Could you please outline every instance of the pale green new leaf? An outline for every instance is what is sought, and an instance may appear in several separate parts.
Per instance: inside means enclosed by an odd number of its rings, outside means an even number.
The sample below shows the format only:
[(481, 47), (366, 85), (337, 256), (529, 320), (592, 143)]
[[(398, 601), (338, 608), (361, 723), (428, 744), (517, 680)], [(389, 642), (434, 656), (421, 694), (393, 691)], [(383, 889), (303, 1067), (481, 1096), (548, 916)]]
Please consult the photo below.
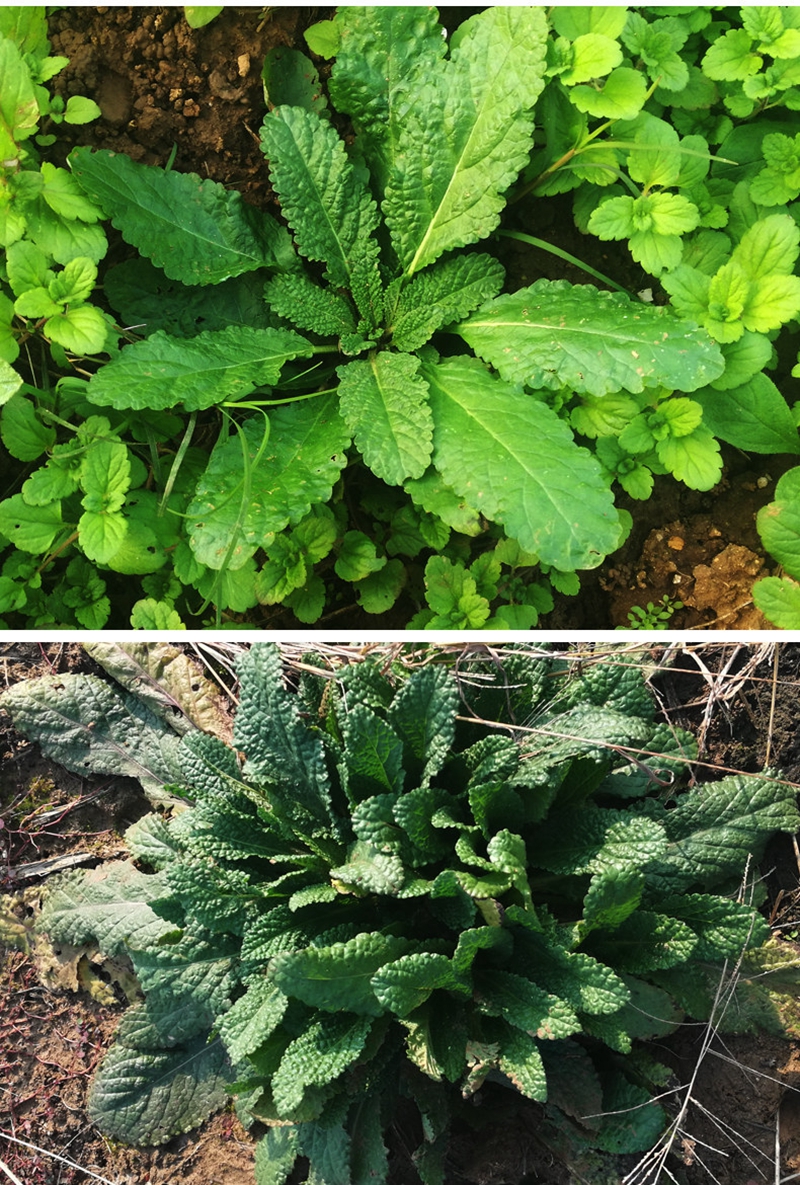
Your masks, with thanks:
[(229, 326), (218, 331), (204, 331), (189, 339), (176, 337), (159, 330), (144, 340), (130, 344), (116, 357), (92, 376), (87, 391), (89, 401), (107, 407), (161, 410), (181, 405), (187, 411), (206, 409), (225, 400), (242, 399), (257, 387), (275, 385), (285, 362), (293, 358), (310, 356), (312, 345), (292, 330)]
[(126, 952), (132, 944), (138, 948), (153, 944), (174, 930), (174, 925), (160, 918), (152, 909), (150, 903), (162, 897), (167, 889), (165, 875), (140, 873), (129, 861), (109, 861), (88, 872), (67, 872), (52, 881), (45, 902), (39, 924), (52, 940), (77, 946), (96, 942), (106, 955), (116, 956)]
[(525, 551), (564, 571), (594, 567), (619, 544), (619, 524), (611, 493), (594, 456), (576, 444), (567, 425), (545, 404), (494, 377), (474, 359), (458, 358), (422, 370), (430, 388), (430, 399), (434, 422), (434, 464), (446, 483), (469, 504), (500, 523)]
[(293, 230), (298, 249), (305, 257), (326, 263), (327, 274), (334, 287), (353, 288), (353, 269), (358, 262), (367, 259), (377, 262), (378, 244), (373, 237), (379, 222), (377, 207), (369, 192), (363, 172), (358, 172), (348, 158), (344, 144), (333, 127), (314, 113), (300, 107), (277, 107), (265, 117), (261, 133), (263, 151), (269, 160), (272, 183), (280, 199), (282, 211)]
[[(717, 437), (739, 448), (758, 453), (800, 453), (800, 440), (792, 412), (775, 383), (765, 373), (757, 373), (736, 388), (717, 391), (710, 387), (696, 394), (696, 398), (703, 408), (703, 420), (708, 429)], [(767, 341), (757, 337), (755, 341)]]
[(800, 630), (800, 584), (789, 578), (768, 577), (756, 582), (753, 588), (753, 598), (756, 606), (770, 622), (780, 629)]
[[(345, 451), (351, 439), (333, 396), (311, 399), (271, 410), (269, 440), (262, 453), (265, 421), (259, 416), (245, 421), (241, 426), (252, 468), (249, 491), (245, 503), (242, 446), (238, 433), (217, 442), (187, 512), (192, 521), (190, 539), (195, 557), (214, 571), (226, 564), (233, 569), (241, 567), (264, 544), (268, 536), (302, 520), (315, 503), (326, 503), (346, 461)], [(238, 533), (236, 544), (230, 551), (232, 536)]]
[(427, 468), (431, 456), (433, 427), (427, 400), (427, 385), (419, 373), (419, 359), (409, 354), (382, 351), (372, 355), (369, 361), (354, 361), (338, 368), (340, 413), (346, 422), (365, 461), (375, 474), (390, 485), (400, 485), (408, 478), (420, 478)]
[(289, 268), (293, 252), (286, 232), (268, 213), (250, 208), (237, 193), (212, 180), (137, 163), (123, 154), (77, 147), (70, 156), (70, 166), (83, 189), (102, 206), (126, 241), (164, 270), (169, 277), (187, 284), (216, 284), (232, 276), (263, 267)]
[(380, 968), (405, 954), (409, 944), (407, 939), (376, 933), (360, 933), (350, 940), (325, 947), (308, 947), (302, 950), (276, 955), (269, 967), (269, 978), (282, 992), (322, 1011), (354, 1013), (366, 1017), (379, 1016), (384, 1009), (372, 988), (371, 981)]
[(74, 772), (125, 776), (137, 778), (152, 801), (170, 800), (164, 786), (181, 780), (176, 754), (180, 739), (136, 697), (116, 692), (103, 680), (91, 675), (76, 674), (62, 677), (48, 676), (15, 685), (3, 694), (1, 702), (10, 713), (18, 730), (38, 742), (44, 753)]
[[(788, 574), (796, 578), (800, 577), (800, 467), (795, 467), (780, 477), (775, 490), (775, 500), (759, 510), (757, 517), (757, 527), (763, 543), (767, 550), (786, 570)], [(760, 595), (772, 588), (773, 592), (779, 593), (788, 600), (794, 601), (793, 584), (779, 589), (766, 580), (755, 587), (761, 591)]]
[(486, 10), (462, 25), (452, 40), (451, 60), (435, 70), (409, 97), (398, 116), (401, 122), (384, 201), (384, 212), (400, 262), (409, 276), (435, 261), (444, 252), (482, 239), (496, 227), (504, 202), (504, 193), (526, 163), (532, 140), (531, 109), (542, 89), (545, 66), (546, 24), (544, 10), (534, 7), (498, 7)]
[[(43, 506), (32, 506), (27, 503), (21, 494), (16, 494), (0, 503), (0, 531), (18, 550), (39, 554), (47, 552), (63, 527), (60, 501)], [(13, 398), (8, 406), (12, 406), (14, 402)]]
[(594, 287), (544, 279), (525, 289), (495, 298), (457, 327), (460, 335), (509, 382), (556, 390), (566, 386), (573, 391), (602, 395), (625, 389), (635, 394), (655, 385), (690, 392), (718, 377), (725, 365), (719, 349), (693, 322), (680, 320), (667, 308), (635, 303), (622, 293), (597, 291)]

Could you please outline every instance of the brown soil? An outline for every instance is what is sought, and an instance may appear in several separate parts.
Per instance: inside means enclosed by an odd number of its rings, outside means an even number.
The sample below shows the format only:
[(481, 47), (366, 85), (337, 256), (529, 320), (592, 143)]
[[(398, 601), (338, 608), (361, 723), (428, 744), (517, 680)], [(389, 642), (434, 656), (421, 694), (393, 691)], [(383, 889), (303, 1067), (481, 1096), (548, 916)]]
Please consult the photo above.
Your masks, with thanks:
[[(86, 1093), (94, 1069), (108, 1047), (122, 1011), (138, 991), (128, 966), (88, 949), (52, 948), (33, 929), (48, 874), (33, 863), (78, 856), (91, 865), (124, 852), (120, 832), (150, 807), (135, 783), (125, 779), (82, 779), (43, 759), (37, 747), (21, 738), (0, 713), (0, 810), (3, 890), (0, 903), (0, 1160), (27, 1185), (77, 1185), (87, 1179), (82, 1171), (52, 1157), (60, 1157), (117, 1185), (166, 1185), (177, 1180), (190, 1185), (253, 1185), (253, 1141), (229, 1111), (158, 1149), (133, 1149), (111, 1144), (86, 1120)], [(699, 734), (704, 777), (714, 777), (714, 769), (758, 771), (767, 763), (800, 784), (800, 746), (796, 726), (800, 688), (800, 645), (698, 644), (652, 650), (653, 684), (666, 718)], [(706, 1185), (709, 1169), (718, 1185), (742, 1185), (775, 1179), (775, 1126), (779, 1129), (781, 1175), (800, 1171), (800, 1024), (790, 1019), (791, 1040), (775, 1035), (717, 1036), (696, 1077), (692, 1105), (669, 1167), (679, 1185)], [(454, 1131), (446, 1185), (573, 1185), (617, 1185), (635, 1167), (636, 1157), (599, 1163), (569, 1150), (571, 1168), (564, 1163), (565, 1151), (541, 1108), (491, 1084), (480, 1091)], [(771, 845), (760, 869), (768, 891), (764, 909), (785, 942), (793, 943), (800, 932), (800, 862), (792, 838), (782, 837)], [(0, 643), (0, 687), (22, 679), (71, 670), (101, 671), (76, 644)], [(704, 1027), (688, 1024), (653, 1051), (673, 1073), (667, 1089), (686, 1086), (695, 1071)], [(392, 1185), (412, 1185), (415, 1176), (399, 1139)]]

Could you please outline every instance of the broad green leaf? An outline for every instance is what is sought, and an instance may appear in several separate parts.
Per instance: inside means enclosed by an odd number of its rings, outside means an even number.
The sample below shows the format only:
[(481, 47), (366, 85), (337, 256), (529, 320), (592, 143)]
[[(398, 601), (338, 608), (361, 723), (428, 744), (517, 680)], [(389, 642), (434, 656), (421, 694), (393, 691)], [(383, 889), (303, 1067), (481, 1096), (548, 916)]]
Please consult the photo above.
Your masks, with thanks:
[(38, 125), (40, 115), (36, 94), (29, 70), (17, 45), (6, 37), (0, 35), (0, 76), (4, 80), (0, 94), (0, 149), (3, 159), (14, 160), (18, 155), (17, 143), (31, 136)]
[(367, 613), (378, 614), (386, 612), (395, 604), (407, 581), (406, 568), (400, 560), (395, 558), (388, 561), (382, 569), (367, 576), (355, 586), (358, 603)]
[(255, 1177), (256, 1185), (285, 1185), (299, 1152), (298, 1137), (300, 1129), (298, 1125), (270, 1126), (255, 1147)]
[[(738, 448), (759, 453), (800, 453), (800, 440), (792, 412), (774, 382), (765, 373), (756, 373), (740, 386), (722, 391), (707, 388), (694, 396), (702, 406), (704, 422), (713, 434)], [(755, 341), (767, 341), (757, 337)]]
[(618, 971), (637, 975), (687, 962), (695, 953), (698, 943), (697, 936), (691, 928), (680, 920), (647, 910), (640, 909), (633, 913), (612, 931), (594, 931), (585, 942), (586, 949), (606, 964), (610, 964)]
[(420, 479), (407, 482), (404, 487), (415, 503), (440, 519), (459, 533), (472, 537), (479, 535), (483, 529), (479, 512), (445, 483), (432, 465)]
[(800, 311), (800, 277), (792, 275), (769, 275), (752, 282), (741, 312), (741, 322), (745, 329), (760, 333), (765, 333), (780, 328), (782, 324), (796, 317)]
[[(800, 468), (793, 468), (781, 476), (776, 486), (774, 501), (757, 512), (757, 527), (765, 548), (786, 570), (791, 577), (800, 578)], [(783, 595), (788, 596), (790, 591), (784, 588)], [(757, 588), (764, 588), (762, 582)]]
[(625, 27), (628, 16), (627, 8), (623, 6), (578, 6), (560, 5), (553, 8), (550, 17), (554, 28), (558, 34), (571, 40), (590, 34), (598, 34), (611, 39), (619, 37)]
[(386, 191), (384, 211), (398, 257), (408, 277), (433, 262), (446, 251), (482, 239), (497, 226), (505, 192), (526, 163), (531, 144), (532, 122), (529, 113), (544, 85), (546, 27), (543, 10), (532, 7), (515, 8), (499, 6), (484, 11), (461, 26), (452, 40), (452, 57), (416, 88), (402, 108), (402, 119)]
[[(271, 411), (269, 440), (251, 474), (250, 487), (243, 505), (244, 489), (242, 446), (237, 433), (217, 443), (187, 511), (191, 521), (191, 546), (198, 560), (217, 571), (226, 562), (233, 570), (243, 565), (264, 542), (267, 536), (303, 519), (313, 504), (326, 502), (346, 460), (344, 453), (350, 438), (333, 397), (322, 397), (289, 405)], [(244, 421), (242, 428), (251, 463), (256, 459), (263, 445), (264, 422), (260, 416)], [(229, 556), (230, 546), (234, 533), (239, 541)]]
[(563, 1000), (543, 989), (522, 976), (505, 970), (485, 970), (477, 969), (475, 975), (475, 986), (482, 1011), (491, 1015), (499, 1015), (511, 1025), (543, 1040), (558, 1040), (580, 1031), (580, 1022), (573, 1009)]
[(215, 284), (229, 277), (263, 267), (288, 268), (292, 250), (285, 232), (267, 212), (258, 212), (246, 205), (238, 192), (212, 180), (137, 163), (123, 154), (77, 147), (70, 155), (70, 165), (80, 185), (104, 210), (129, 244), (164, 270), (169, 277), (187, 284)]
[(642, 73), (629, 67), (619, 66), (607, 76), (602, 87), (596, 88), (586, 84), (580, 84), (573, 87), (570, 93), (571, 101), (578, 110), (599, 118), (631, 120), (635, 118), (643, 107), (646, 97), (646, 80)]
[(82, 256), (89, 258), (96, 263), (104, 257), (109, 246), (102, 225), (90, 225), (74, 220), (68, 220), (52, 211), (44, 200), (38, 200), (26, 208), (27, 228), (29, 236), (35, 240), (36, 244), (58, 263), (65, 265), (73, 259)]
[(477, 629), (484, 625), (490, 614), (489, 601), (477, 593), (477, 582), (460, 563), (453, 563), (446, 556), (438, 555), (428, 558), (425, 569), (425, 594), (427, 602), (436, 615), (429, 624), (429, 628), (440, 629)]
[(46, 288), (53, 277), (53, 272), (49, 269), (47, 255), (34, 243), (24, 240), (13, 244), (9, 247), (6, 257), (8, 281), (15, 295), (18, 296), (32, 289)]
[(270, 109), (282, 105), (303, 108), (329, 118), (327, 99), (316, 68), (308, 57), (299, 50), (283, 45), (278, 45), (270, 49), (265, 58), (261, 74), (264, 85), (264, 96)]
[(502, 1043), (498, 1059), (498, 1067), (511, 1081), (524, 1096), (542, 1102), (547, 1098), (547, 1081), (537, 1042), (531, 1035), (520, 1030), (514, 1030)]
[(719, 445), (706, 425), (702, 424), (688, 436), (678, 437), (671, 436), (656, 443), (656, 453), (660, 462), (677, 479), (684, 482), (690, 489), (707, 490), (713, 488), (719, 480), (722, 472), (722, 461)]
[(169, 1049), (154, 1047), (140, 1049), (124, 1044), (124, 1028), (120, 1028), (116, 1043), (103, 1060), (93, 1083), (87, 1109), (92, 1121), (111, 1137), (123, 1142), (142, 1145), (163, 1144), (174, 1135), (195, 1127), (223, 1105), (228, 1096), (226, 1088), (232, 1077), (220, 1039), (210, 1041), (204, 1033), (186, 1044)]
[(77, 303), (87, 300), (91, 294), (97, 280), (97, 267), (91, 260), (78, 257), (70, 262), (49, 284), (48, 289), (50, 296), (60, 304)]
[(44, 160), (40, 167), (42, 178), (44, 183), (40, 194), (49, 207), (57, 214), (69, 220), (78, 220), (88, 223), (94, 223), (103, 218), (103, 210), (88, 198), (74, 177), (68, 170), (55, 166)]
[(87, 123), (102, 116), (102, 109), (95, 101), (85, 96), (72, 95), (68, 98), (63, 117), (66, 123), (76, 125)]
[(164, 817), (154, 812), (144, 816), (124, 832), (126, 846), (135, 859), (142, 862), (150, 869), (161, 871), (179, 857), (182, 847)]
[(178, 737), (134, 696), (116, 692), (104, 681), (95, 676), (75, 674), (67, 677), (49, 676), (12, 686), (2, 697), (3, 706), (9, 711), (19, 731), (37, 741), (44, 753), (69, 769), (84, 774), (88, 772), (136, 778), (152, 801), (172, 801), (166, 787), (180, 780), (177, 758)]
[(241, 706), (235, 724), (234, 739), (236, 746), (247, 754), (244, 776), (270, 788), (269, 800), (273, 810), (280, 810), (302, 830), (311, 819), (316, 834), (331, 836), (336, 831), (331, 803), (329, 782), (320, 739), (308, 731), (301, 720), (296, 698), (287, 696), (283, 689), (280, 656), (275, 646), (263, 644), (253, 646), (239, 665)]
[(202, 410), (228, 399), (242, 399), (258, 386), (271, 386), (278, 381), (281, 368), (288, 359), (312, 354), (311, 344), (288, 329), (259, 329), (232, 326), (216, 331), (204, 331), (189, 340), (158, 331), (145, 340), (127, 345), (119, 355), (92, 376), (86, 393), (93, 403), (108, 407), (163, 410), (181, 404), (187, 410)]
[(745, 949), (759, 947), (770, 937), (770, 931), (767, 922), (751, 907), (739, 902), (708, 894), (683, 894), (675, 897), (659, 898), (658, 905), (659, 911), (684, 922), (698, 934), (699, 941), (695, 951), (698, 958), (713, 961), (739, 958)]
[(623, 294), (599, 291), (587, 285), (573, 286), (566, 281), (539, 280), (529, 288), (496, 298), (458, 326), (458, 332), (484, 360), (492, 364), (507, 381), (556, 390), (565, 385), (575, 391), (603, 395), (623, 389), (636, 393), (655, 385), (691, 392), (719, 376), (725, 364), (718, 348), (694, 323), (676, 318), (669, 309), (635, 303)]
[[(653, 186), (666, 187), (676, 185), (682, 164), (678, 149), (679, 139), (677, 131), (666, 121), (654, 118), (647, 121), (634, 137), (635, 147), (630, 150), (627, 157), (628, 171), (631, 178), (650, 190)], [(695, 229), (691, 226), (685, 229)], [(674, 233), (683, 233), (679, 230)]]
[(63, 527), (60, 501), (43, 506), (29, 506), (20, 493), (0, 502), (0, 532), (18, 549), (38, 555), (47, 551)]
[(448, 258), (417, 274), (402, 288), (392, 319), (391, 330), (395, 347), (399, 350), (413, 350), (419, 348), (441, 327), (466, 316), (486, 300), (497, 295), (502, 288), (503, 272), (502, 266), (490, 257), (480, 254), (469, 254)]
[(405, 752), (405, 767), (411, 779), (424, 786), (441, 769), (448, 755), (454, 737), (457, 691), (454, 682), (448, 676), (445, 668), (431, 666), (414, 671), (397, 693), (387, 714), (388, 723), (404, 744)]
[(726, 344), (721, 347), (725, 362), (725, 371), (709, 385), (716, 391), (727, 391), (745, 384), (765, 368), (772, 355), (772, 344), (768, 337), (746, 331), (738, 341)]
[(45, 7), (37, 5), (29, 6), (5, 6), (0, 12), (0, 35), (14, 42), (23, 53), (32, 53), (38, 58), (46, 58), (49, 46), (47, 35), (47, 20)]
[(353, 269), (360, 259), (377, 261), (378, 243), (373, 237), (379, 222), (377, 207), (369, 192), (364, 175), (353, 166), (335, 129), (316, 114), (298, 107), (280, 107), (267, 114), (261, 129), (262, 148), (269, 162), (272, 183), (280, 199), (282, 211), (293, 230), (298, 250), (308, 258), (326, 263), (328, 277), (334, 287), (353, 288)]
[(369, 1035), (373, 1022), (370, 1016), (355, 1017), (345, 1013), (341, 1015), (324, 1015), (315, 1019), (302, 1034), (294, 1039), (286, 1050), (277, 1071), (273, 1074), (271, 1083), (273, 1096), (278, 1113), (288, 1117), (301, 1104), (306, 1087), (325, 1085), (335, 1079), (359, 1057)]
[(735, 250), (733, 257), (751, 280), (765, 280), (777, 275), (790, 275), (800, 250), (800, 229), (790, 215), (784, 213), (769, 216), (758, 221), (745, 232)]
[(105, 953), (112, 956), (122, 955), (131, 946), (144, 947), (175, 930), (174, 925), (158, 916), (150, 907), (167, 889), (164, 875), (143, 874), (127, 861), (117, 860), (107, 862), (88, 872), (67, 872), (54, 881), (45, 901), (41, 917), (41, 927), (53, 940), (77, 946), (96, 942)]
[(384, 1010), (371, 985), (372, 978), (381, 967), (394, 961), (408, 950), (408, 940), (377, 933), (362, 933), (346, 942), (324, 947), (316, 946), (289, 953), (276, 955), (270, 965), (269, 979), (285, 994), (323, 1011), (353, 1013), (366, 1017), (376, 1017)]
[(434, 8), (386, 5), (382, 6), (344, 6), (338, 11), (336, 20), (339, 45), (322, 56), (335, 56), (329, 87), (330, 96), (337, 111), (350, 115), (357, 132), (356, 143), (367, 161), (379, 193), (383, 194), (397, 149), (397, 142), (403, 127), (402, 110), (418, 86), (439, 69), (447, 46)]
[(319, 287), (300, 271), (275, 277), (266, 284), (264, 291), (265, 299), (274, 311), (302, 329), (323, 335), (338, 336), (354, 332), (356, 327), (352, 309), (345, 298), (336, 291)]
[(0, 404), (6, 404), (19, 390), (23, 383), (23, 379), (13, 368), (7, 361), (0, 359)]
[(97, 563), (106, 564), (110, 563), (125, 541), (128, 529), (128, 522), (124, 515), (118, 512), (96, 511), (87, 510), (81, 516), (78, 523), (78, 534), (81, 547), (87, 557)]
[(767, 777), (730, 775), (717, 782), (681, 796), (674, 810), (664, 812), (662, 821), (669, 843), (666, 854), (652, 862), (646, 871), (648, 891), (679, 893), (693, 886), (709, 887), (725, 877), (740, 876), (749, 856), (759, 859), (768, 835), (778, 830), (795, 831), (799, 822), (792, 786)]
[(66, 349), (77, 354), (96, 354), (104, 349), (108, 333), (108, 326), (102, 312), (92, 305), (83, 304), (68, 308), (48, 318), (44, 326), (44, 332), (46, 336)]
[(369, 361), (353, 361), (338, 368), (340, 413), (347, 424), (366, 463), (375, 474), (390, 485), (400, 485), (408, 478), (420, 478), (427, 468), (431, 456), (433, 425), (427, 398), (427, 385), (419, 373), (419, 359), (409, 354), (382, 351), (372, 355)]
[(335, 571), (341, 579), (354, 582), (364, 579), (371, 573), (381, 570), (387, 562), (385, 556), (378, 556), (375, 542), (362, 532), (353, 530), (345, 533), (335, 565)]
[(204, 27), (216, 18), (223, 10), (224, 6), (188, 5), (184, 7), (184, 15), (186, 20), (190, 27), (195, 29)]
[(622, 50), (616, 40), (597, 33), (587, 33), (577, 36), (571, 47), (572, 64), (568, 69), (560, 71), (559, 76), (564, 85), (570, 86), (607, 75), (622, 62)]
[(795, 630), (800, 629), (800, 584), (788, 578), (768, 577), (756, 582), (753, 587), (753, 599), (756, 606), (773, 625), (780, 629)]
[(612, 499), (595, 458), (575, 444), (569, 428), (548, 406), (494, 377), (474, 359), (456, 358), (436, 366), (424, 366), (423, 374), (429, 384), (434, 426), (434, 463), (446, 483), (471, 506), (503, 524), (508, 535), (518, 540), (522, 548), (561, 570), (595, 566), (618, 545), (619, 527)]
[(330, 869), (330, 877), (338, 892), (355, 894), (357, 897), (365, 892), (382, 895), (395, 896), (403, 889), (406, 876), (404, 867), (398, 856), (377, 851), (370, 843), (358, 841), (348, 848), (347, 862)]
[(710, 80), (729, 81), (743, 80), (758, 72), (763, 62), (761, 57), (752, 52), (752, 40), (746, 29), (730, 29), (712, 43), (701, 62), (702, 71)]
[(132, 629), (157, 630), (185, 630), (187, 627), (171, 603), (150, 598), (145, 598), (134, 603), (131, 611), (130, 624)]
[(378, 970), (371, 980), (373, 992), (384, 1008), (400, 1017), (405, 1017), (425, 1002), (435, 989), (445, 989), (465, 995), (469, 993), (469, 987), (456, 976), (451, 960), (445, 955), (425, 952), (404, 955)]
[[(403, 789), (404, 778), (402, 741), (388, 724), (365, 705), (356, 703), (345, 714), (342, 726), (347, 773), (345, 787), (352, 802), (362, 802), (377, 794), (398, 793)], [(371, 838), (358, 832), (359, 839)]]
[(580, 939), (591, 931), (597, 929), (613, 930), (638, 908), (644, 885), (644, 875), (638, 868), (604, 868), (593, 876), (584, 900), (582, 918), (575, 929)]

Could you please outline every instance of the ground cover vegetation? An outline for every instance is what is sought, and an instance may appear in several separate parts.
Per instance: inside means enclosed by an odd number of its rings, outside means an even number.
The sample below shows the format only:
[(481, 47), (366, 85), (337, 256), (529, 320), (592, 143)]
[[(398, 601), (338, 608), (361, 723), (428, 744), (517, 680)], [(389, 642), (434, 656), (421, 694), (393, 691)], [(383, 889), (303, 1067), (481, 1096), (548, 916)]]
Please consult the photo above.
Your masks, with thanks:
[[(286, 605), (306, 625), (322, 618), (340, 581), (367, 614), (387, 614), (404, 593), (417, 608), (403, 623), (417, 629), (534, 628), (554, 592), (578, 594), (580, 571), (597, 566), (624, 541), (632, 519), (614, 504), (614, 487), (644, 501), (657, 473), (706, 491), (721, 477), (720, 441), (760, 454), (800, 453), (795, 413), (768, 374), (800, 311), (797, 142), (800, 18), (792, 8), (491, 8), (472, 17), (446, 37), (434, 8), (352, 6), (307, 31), (308, 53), (280, 48), (263, 65), (267, 109), (259, 135), (281, 216), (254, 209), (220, 184), (104, 151), (73, 150), (67, 170), (47, 163), (44, 119), (91, 118), (91, 108), (73, 101), (59, 112), (42, 84), (51, 73), (44, 9), (4, 9), (3, 38), (0, 349), (3, 444), (21, 466), (17, 490), (0, 502), (0, 534), (8, 541), (0, 579), (0, 612), (6, 625), (160, 628), (260, 624), (265, 606)], [(588, 268), (597, 284), (546, 280), (509, 292), (494, 252), (502, 236), (541, 243), (503, 223), (505, 212), (568, 192), (580, 231), (627, 247), (659, 292), (630, 293)], [(779, 491), (790, 507), (764, 523), (764, 542), (791, 573), (799, 536), (793, 522), (789, 547), (768, 528), (791, 521), (791, 474)], [(797, 585), (774, 577), (758, 586), (758, 606), (781, 626)], [(131, 257), (104, 268), (108, 221), (131, 247)], [(314, 62), (331, 63), (325, 86)]]
[[(234, 1096), (241, 1120), (257, 1134), (256, 1179), (259, 1185), (282, 1185), (303, 1156), (317, 1185), (386, 1182), (393, 1123), (417, 1132), (413, 1163), (425, 1185), (441, 1184), (452, 1125), (488, 1080), (544, 1104), (540, 1136), (591, 1180), (618, 1179), (619, 1156), (656, 1146), (671, 1120), (666, 1070), (649, 1040), (674, 1032), (688, 1015), (730, 1032), (776, 1022), (766, 983), (780, 960), (745, 873), (772, 833), (798, 829), (794, 787), (767, 772), (690, 786), (687, 771), (697, 750), (693, 735), (658, 721), (640, 654), (612, 654), (581, 668), (559, 656), (506, 648), (501, 665), (420, 649), (413, 667), (377, 656), (324, 675), (308, 656), (288, 682), (276, 645), (254, 645), (238, 662), (239, 700), (231, 738), (183, 684), (166, 682), (140, 646), (96, 643), (89, 650), (117, 682), (85, 674), (47, 676), (16, 683), (0, 698), (18, 730), (71, 771), (136, 776), (156, 809), (126, 831), (130, 857), (50, 880), (39, 925), (54, 941), (131, 959), (145, 999), (127, 1010), (91, 1088), (89, 1116), (113, 1140), (152, 1146), (192, 1128)], [(729, 964), (737, 965), (738, 992), (719, 1008), (719, 984)], [(215, 728), (217, 734), (193, 726), (186, 711)]]

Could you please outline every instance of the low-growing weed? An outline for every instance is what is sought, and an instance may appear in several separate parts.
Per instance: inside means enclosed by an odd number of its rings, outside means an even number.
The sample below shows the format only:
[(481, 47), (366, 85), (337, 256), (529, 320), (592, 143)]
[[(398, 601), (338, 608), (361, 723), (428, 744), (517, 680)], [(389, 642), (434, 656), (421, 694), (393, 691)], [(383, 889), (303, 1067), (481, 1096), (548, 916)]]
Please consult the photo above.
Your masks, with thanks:
[(91, 1089), (89, 1115), (110, 1138), (155, 1145), (201, 1122), (233, 1093), (242, 1121), (268, 1124), (255, 1152), (258, 1185), (282, 1185), (302, 1155), (321, 1185), (385, 1183), (393, 1117), (411, 1105), (420, 1117), (415, 1167), (425, 1185), (441, 1185), (451, 1121), (488, 1080), (544, 1105), (541, 1131), (559, 1147), (601, 1158), (651, 1148), (668, 1124), (658, 1096), (665, 1069), (643, 1042), (672, 1033), (687, 1015), (720, 1023), (716, 989), (726, 960), (750, 959), (747, 989), (724, 1019), (739, 1030), (770, 1021), (771, 1002), (759, 978), (768, 925), (736, 888), (751, 855), (757, 859), (772, 832), (798, 828), (794, 788), (766, 773), (686, 786), (696, 744), (689, 734), (659, 721), (636, 654), (615, 653), (577, 668), (543, 648), (538, 658), (514, 646), (492, 661), (421, 647), (410, 666), (376, 657), (324, 675), (309, 661), (287, 686), (277, 646), (256, 644), (242, 657), (232, 746), (189, 725), (113, 645), (95, 644), (91, 652), (110, 670), (123, 668), (124, 690), (89, 675), (46, 677), (18, 684), (1, 696), (18, 729), (71, 770), (136, 773), (149, 796), (164, 808), (141, 819), (125, 835), (132, 858), (52, 881), (41, 923), (52, 939), (130, 955), (145, 998), (127, 1011)]
[[(326, 86), (309, 56), (282, 48), (269, 54), (263, 72), (267, 110), (259, 135), (282, 219), (252, 208), (220, 184), (104, 151), (73, 150), (70, 170), (27, 166), (21, 154), (43, 112), (39, 102), (16, 109), (6, 149), (6, 263), (0, 300), (2, 440), (21, 467), (17, 490), (0, 503), (0, 533), (10, 543), (0, 573), (0, 609), (8, 624), (150, 627), (257, 625), (278, 605), (308, 625), (347, 600), (376, 616), (402, 604), (403, 624), (419, 629), (531, 629), (552, 605), (552, 592), (578, 593), (579, 571), (597, 566), (625, 540), (632, 519), (613, 502), (615, 484), (634, 499), (648, 499), (657, 473), (707, 491), (721, 478), (720, 440), (755, 453), (800, 452), (794, 414), (770, 376), (777, 333), (800, 312), (797, 220), (795, 44), (800, 28), (792, 9), (488, 8), (445, 36), (434, 8), (349, 6), (306, 33), (312, 53), (333, 60)], [(545, 278), (513, 292), (492, 249), (495, 235), (542, 241), (501, 224), (505, 206), (535, 230), (538, 197), (566, 194), (581, 232), (623, 245), (659, 288), (652, 304), (624, 291)], [(95, 303), (105, 217), (120, 231), (132, 255), (102, 272), (102, 308)], [(10, 61), (26, 63), (21, 17), (7, 18), (3, 44)], [(69, 226), (56, 244), (52, 211)], [(12, 368), (21, 350), (25, 378)]]

